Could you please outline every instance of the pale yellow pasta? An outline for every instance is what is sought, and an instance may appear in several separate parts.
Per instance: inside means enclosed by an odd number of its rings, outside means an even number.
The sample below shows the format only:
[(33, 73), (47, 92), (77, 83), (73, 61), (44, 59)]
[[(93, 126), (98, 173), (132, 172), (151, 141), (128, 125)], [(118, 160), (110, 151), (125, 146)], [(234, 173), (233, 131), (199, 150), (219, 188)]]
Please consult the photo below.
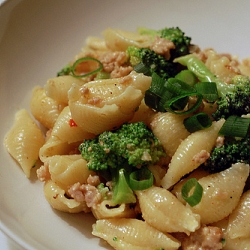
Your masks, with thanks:
[(242, 194), (245, 184), (245, 182), (249, 174), (249, 165), (244, 164), (240, 163), (237, 163), (232, 165), (230, 168), (218, 173), (209, 175), (198, 180), (200, 184), (203, 188), (203, 194), (200, 203), (195, 206), (191, 208), (193, 212), (199, 214), (201, 217), (201, 223), (207, 224), (215, 222), (221, 220), (230, 214), (234, 210), (238, 203)]
[(82, 141), (85, 139), (90, 139), (94, 137), (95, 135), (85, 131), (81, 127), (76, 124), (74, 124), (75, 122), (76, 121), (72, 120), (72, 116), (68, 105), (62, 111), (58, 117), (58, 118), (55, 123), (51, 133), (51, 136), (57, 137), (56, 138), (63, 142), (73, 143), (74, 142)]
[(241, 238), (232, 239), (228, 237), (227, 236), (226, 234), (225, 240), (226, 244), (225, 242), (225, 248), (224, 246), (223, 250), (250, 250), (250, 238), (243, 238), (239, 237)]
[(243, 59), (240, 65), (238, 66), (242, 73), (242, 74), (246, 75), (250, 77), (250, 57)]
[(193, 213), (191, 209), (182, 204), (171, 192), (165, 189), (158, 187), (154, 187), (141, 191), (136, 191), (142, 214), (143, 219), (150, 225), (155, 228), (162, 232), (170, 232), (168, 233), (177, 232), (183, 232), (189, 235), (191, 231), (193, 232), (200, 227), (200, 220), (199, 215)]
[(104, 39), (97, 37), (89, 36), (88, 38), (87, 36), (86, 42), (86, 46), (91, 49), (94, 50), (102, 51), (106, 51), (107, 49), (106, 43)]
[(42, 162), (45, 162), (48, 158), (49, 157), (56, 155), (66, 155), (71, 154), (76, 152), (80, 142), (69, 143), (66, 141), (63, 142), (56, 137), (54, 136), (50, 136), (43, 146), (40, 148), (39, 153), (39, 157)]
[(222, 81), (226, 81), (226, 82), (234, 76), (240, 73), (240, 72), (237, 67), (238, 62), (237, 61), (232, 59), (231, 56), (227, 55), (220, 55), (216, 53), (217, 52), (212, 49), (207, 49), (209, 50), (205, 50), (204, 52), (207, 58), (206, 59), (205, 64), (212, 73), (219, 77)]
[(102, 133), (103, 131), (110, 130), (118, 127), (125, 122), (127, 122), (132, 119), (136, 110), (139, 106), (144, 96), (144, 92), (148, 89), (151, 83), (151, 78), (137, 73), (133, 71), (128, 76), (115, 79), (99, 80), (87, 83), (81, 88), (73, 83), (73, 85), (69, 92), (69, 105), (72, 117), (79, 127), (86, 131), (96, 134)]
[(66, 75), (57, 77), (53, 78), (50, 78), (44, 86), (45, 90), (47, 96), (53, 99), (58, 103), (66, 105), (68, 105), (68, 92), (73, 83), (74, 83), (80, 86), (84, 84), (84, 82), (80, 79), (74, 77), (70, 75)]
[(40, 148), (39, 155), (40, 159), (44, 162), (46, 158), (54, 155), (63, 155), (68, 154), (75, 151), (80, 143), (85, 139), (89, 139), (94, 137), (94, 135), (90, 133), (85, 131), (78, 126), (70, 125), (70, 122), (74, 122), (71, 117), (71, 113), (67, 105), (60, 114), (47, 140), (44, 145)]
[(49, 180), (44, 183), (44, 193), (45, 197), (48, 202), (54, 209), (65, 212), (72, 213), (87, 212), (85, 213), (90, 212), (90, 208), (87, 207), (86, 202), (79, 202), (73, 199), (69, 199), (65, 197), (66, 192), (54, 182), (51, 180)]
[(227, 233), (229, 237), (233, 239), (236, 238), (250, 238), (250, 190), (248, 190), (248, 191), (244, 193), (239, 202), (235, 210), (230, 214), (229, 219), (229, 224), (227, 229)]
[(91, 210), (96, 219), (101, 219), (120, 218), (132, 218), (136, 216), (134, 209), (128, 204), (123, 204), (125, 203), (118, 205), (119, 206), (113, 204), (112, 200), (103, 200), (102, 202), (93, 207), (92, 208)]
[(34, 167), (38, 159), (39, 151), (40, 147), (44, 144), (45, 141), (41, 130), (25, 109), (23, 109), (16, 112), (14, 124), (10, 130), (9, 130), (4, 139), (4, 144), (6, 148), (10, 154), (20, 165), (26, 176), (29, 178), (32, 167)]
[(176, 250), (180, 247), (180, 243), (174, 238), (170, 235), (165, 233), (165, 234), (152, 227), (145, 222), (135, 219), (131, 219), (121, 218), (119, 219), (111, 219), (97, 220), (93, 227), (92, 234), (101, 238), (107, 241), (114, 249), (119, 250), (129, 250), (127, 249), (136, 250), (152, 250), (159, 249)]
[(152, 37), (145, 35), (139, 35), (138, 33), (126, 31), (118, 29), (113, 29), (109, 28), (105, 30), (104, 29), (103, 34), (106, 44), (106, 45), (110, 50), (115, 51), (124, 51), (130, 46), (145, 47), (149, 47), (152, 43)]
[(143, 99), (138, 109), (134, 114), (133, 118), (129, 122), (133, 123), (138, 122), (143, 122), (148, 126), (149, 126), (153, 119), (156, 114), (156, 112), (152, 109), (148, 107), (145, 103), (144, 99)]
[(150, 125), (150, 127), (152, 130), (155, 136), (159, 139), (162, 144), (167, 155), (171, 157), (173, 156), (176, 150), (180, 144), (190, 133), (188, 132), (183, 124), (183, 120), (188, 117), (185, 115), (176, 115), (170, 112), (162, 113), (158, 112), (154, 117)]
[(60, 104), (53, 99), (47, 96), (44, 88), (37, 86), (33, 88), (30, 104), (31, 113), (35, 118), (38, 121), (45, 127), (49, 129), (51, 129), (54, 125), (58, 117), (64, 106), (64, 105)]
[(209, 156), (210, 152), (215, 145), (217, 137), (218, 137), (218, 133), (224, 122), (222, 118), (219, 122), (213, 122), (212, 126), (206, 129), (200, 130), (193, 133), (189, 135), (186, 139), (182, 141), (172, 158), (167, 172), (165, 176), (163, 177), (162, 182), (162, 186), (167, 189), (177, 183), (184, 175), (189, 173), (201, 165)]
[(233, 238), (235, 239), (230, 238), (227, 231), (228, 225), (229, 227), (228, 220), (229, 222), (228, 217), (227, 217), (211, 225), (221, 228), (223, 232), (223, 237), (225, 241), (225, 243), (223, 249), (224, 250), (250, 250), (250, 238), (248, 237), (244, 238), (244, 237)]
[[(150, 165), (148, 168), (152, 173), (154, 177), (154, 185), (157, 186), (161, 186), (161, 181), (164, 176), (166, 173), (166, 168), (165, 168), (160, 165), (157, 165), (153, 164), (155, 165)], [(164, 158), (164, 162), (165, 164), (168, 158)]]
[(94, 175), (94, 172), (89, 170), (87, 166), (87, 162), (83, 159), (81, 155), (54, 155), (56, 156), (49, 157), (46, 162), (48, 165), (49, 170), (52, 181), (53, 181), (58, 185), (65, 190), (66, 190), (72, 185), (79, 182), (81, 184), (87, 183), (87, 179), (90, 175)]

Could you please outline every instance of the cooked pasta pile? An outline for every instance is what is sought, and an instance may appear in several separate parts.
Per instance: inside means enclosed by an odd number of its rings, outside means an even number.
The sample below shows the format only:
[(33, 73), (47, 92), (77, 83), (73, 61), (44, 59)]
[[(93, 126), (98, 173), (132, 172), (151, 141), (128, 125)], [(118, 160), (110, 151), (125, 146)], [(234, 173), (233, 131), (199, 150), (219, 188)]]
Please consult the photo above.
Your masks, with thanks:
[[(4, 141), (5, 146), (10, 154), (19, 163), (25, 174), (29, 179), (33, 167), (41, 162), (37, 172), (38, 179), (44, 183), (44, 195), (53, 208), (67, 213), (92, 213), (96, 219), (92, 233), (108, 242), (115, 249), (229, 249), (250, 249), (250, 191), (245, 188), (249, 173), (249, 165), (237, 162), (225, 170), (212, 174), (200, 167), (207, 159), (213, 148), (220, 143), (221, 138), (218, 134), (226, 119), (213, 121), (210, 127), (193, 132), (188, 131), (183, 122), (190, 114), (177, 114), (173, 112), (163, 112), (154, 110), (145, 103), (145, 92), (150, 88), (152, 77), (136, 71), (128, 61), (127, 48), (133, 46), (140, 48), (150, 48), (168, 57), (172, 47), (160, 52), (162, 40), (151, 39), (149, 35), (107, 28), (103, 33), (103, 38), (89, 37), (81, 51), (64, 69), (64, 73), (52, 78), (42, 87), (38, 86), (34, 87), (30, 102), (31, 116), (24, 108), (16, 113), (14, 125), (7, 134)], [(134, 191), (136, 204), (114, 204), (112, 200), (112, 181), (105, 182), (100, 176), (98, 172), (88, 169), (88, 163), (77, 149), (84, 140), (92, 139), (103, 132), (119, 128), (123, 123), (144, 122), (160, 141), (167, 156), (149, 168), (154, 177), (154, 183), (150, 188)], [(212, 73), (225, 82), (239, 74), (250, 75), (249, 60), (239, 62), (237, 58), (224, 54), (219, 54), (213, 49), (200, 50), (198, 46), (193, 46), (191, 53), (201, 60)], [(193, 206), (183, 199), (182, 190), (185, 183), (191, 178), (195, 178), (203, 189), (201, 200)], [(211, 104), (203, 100), (198, 109), (210, 116), (216, 109), (216, 103)], [(103, 196), (99, 187), (100, 183), (104, 184), (105, 196)], [(43, 133), (40, 127), (46, 128), (46, 134)], [(194, 98), (189, 97), (191, 103)]]

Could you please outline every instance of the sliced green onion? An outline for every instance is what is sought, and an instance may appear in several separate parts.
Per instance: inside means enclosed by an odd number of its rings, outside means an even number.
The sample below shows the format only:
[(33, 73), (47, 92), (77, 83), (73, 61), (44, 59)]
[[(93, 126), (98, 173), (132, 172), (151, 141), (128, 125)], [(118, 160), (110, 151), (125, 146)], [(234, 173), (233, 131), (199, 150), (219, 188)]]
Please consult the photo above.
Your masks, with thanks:
[(250, 127), (250, 118), (246, 118), (235, 116), (229, 116), (223, 125), (219, 132), (219, 135), (235, 137), (240, 137), (242, 138), (246, 137), (249, 131)]
[(219, 97), (218, 95), (217, 86), (215, 82), (200, 82), (195, 85), (196, 91), (203, 95), (203, 98), (209, 102), (215, 102), (218, 98)]
[(182, 187), (181, 191), (182, 197), (189, 205), (193, 207), (194, 206), (200, 203), (201, 199), (202, 199), (203, 189), (203, 188), (199, 183), (196, 178), (192, 178), (188, 180), (187, 181)]
[(152, 173), (149, 169), (145, 168), (142, 169), (138, 170), (137, 170), (133, 172), (129, 175), (129, 184), (131, 189), (134, 190), (143, 190), (148, 188), (152, 186), (153, 184), (154, 178)]
[(210, 117), (205, 113), (204, 112), (200, 112), (200, 113), (194, 115), (183, 120), (185, 121), (183, 122), (185, 127), (190, 133), (210, 127), (212, 125), (212, 121)]
[(164, 107), (162, 106), (160, 100), (161, 102), (161, 97), (152, 92), (153, 91), (147, 90), (145, 93), (145, 95), (144, 100), (146, 105), (151, 108), (159, 112), (164, 112), (166, 111)]
[(180, 80), (186, 83), (191, 86), (194, 86), (197, 81), (197, 78), (193, 72), (187, 69), (185, 70), (183, 70), (178, 73), (175, 77), (175, 78)]
[(174, 94), (179, 95), (177, 94), (182, 94), (183, 92), (188, 93), (193, 92), (196, 90), (193, 87), (188, 84), (187, 83), (175, 78), (170, 78), (166, 81), (165, 86), (168, 90)]
[[(72, 75), (77, 78), (81, 78), (89, 76), (97, 73), (103, 69), (103, 65), (102, 64), (98, 59), (91, 57), (83, 57), (85, 58), (81, 58), (77, 60), (76, 60), (72, 66), (71, 71)], [(99, 65), (99, 67), (97, 69), (90, 72), (86, 73), (82, 75), (77, 75), (75, 74), (75, 70), (78, 64), (85, 61), (94, 61), (98, 63)]]
[(164, 99), (168, 99), (172, 97), (174, 95), (168, 91), (164, 85), (166, 81), (159, 76), (158, 74), (154, 73), (152, 75), (152, 80), (151, 84), (150, 89), (145, 92), (145, 96), (144, 101), (145, 99), (145, 104), (153, 109), (160, 112), (164, 112), (166, 111), (163, 105), (161, 100), (164, 98)]
[(149, 68), (146, 66), (141, 62), (140, 63), (134, 66), (134, 71), (136, 71), (138, 73), (143, 73), (145, 75), (150, 76), (151, 74), (150, 68)]
[[(177, 114), (189, 114), (193, 112), (198, 109), (202, 102), (202, 95), (196, 92), (192, 92), (194, 93), (185, 93), (177, 96), (171, 99), (165, 103), (165, 106), (164, 106), (167, 111)], [(176, 105), (176, 103), (180, 102), (180, 99), (187, 97), (191, 97), (189, 96), (196, 96), (197, 98), (195, 104), (186, 110), (177, 110), (175, 109)]]
[(153, 73), (152, 76), (152, 80), (150, 88), (150, 91), (159, 96), (162, 96), (164, 92), (165, 93), (167, 89), (166, 90), (165, 83), (166, 81), (157, 74), (155, 73)]

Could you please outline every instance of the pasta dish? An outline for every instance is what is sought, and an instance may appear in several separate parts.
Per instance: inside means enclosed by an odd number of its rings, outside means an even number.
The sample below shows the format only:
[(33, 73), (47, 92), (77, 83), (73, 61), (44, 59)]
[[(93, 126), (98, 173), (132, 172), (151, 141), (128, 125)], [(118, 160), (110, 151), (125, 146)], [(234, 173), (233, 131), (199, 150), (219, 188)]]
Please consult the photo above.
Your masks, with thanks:
[(34, 86), (30, 102), (30, 113), (24, 109), (17, 111), (13, 126), (4, 137), (4, 144), (10, 155), (17, 161), (27, 178), (36, 170), (37, 177), (43, 184), (45, 198), (54, 209), (68, 213), (92, 213), (96, 220), (92, 232), (93, 236), (99, 237), (115, 249), (154, 250), (165, 250), (178, 249), (189, 250), (250, 249), (250, 193), (249, 186), (250, 142), (250, 59), (240, 60), (230, 54), (221, 54), (211, 48), (202, 49), (191, 40), (179, 27), (156, 30), (141, 27), (134, 32), (109, 28), (104, 30), (101, 37), (89, 36), (83, 48), (73, 59), (46, 82), (44, 86)]

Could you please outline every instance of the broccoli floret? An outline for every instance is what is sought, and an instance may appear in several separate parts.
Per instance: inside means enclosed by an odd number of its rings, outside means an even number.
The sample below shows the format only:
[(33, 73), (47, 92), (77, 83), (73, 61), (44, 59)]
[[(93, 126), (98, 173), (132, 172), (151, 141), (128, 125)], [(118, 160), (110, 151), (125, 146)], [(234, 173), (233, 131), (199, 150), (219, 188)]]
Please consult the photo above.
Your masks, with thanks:
[(227, 119), (229, 116), (234, 115), (239, 116), (250, 113), (250, 78), (246, 76), (238, 75), (234, 77), (233, 78), (231, 84), (234, 88), (232, 91), (220, 97), (218, 101), (217, 102), (218, 107), (216, 111), (213, 115), (214, 119), (217, 120), (223, 118)]
[[(157, 73), (161, 78), (166, 79), (173, 77), (178, 73), (178, 69), (177, 64), (165, 59), (164, 56), (158, 54), (152, 50), (148, 48), (138, 48), (134, 46), (129, 46), (126, 51), (129, 58), (130, 63), (134, 68), (137, 72), (141, 70), (139, 68), (142, 64), (144, 69), (143, 72), (146, 75), (152, 75), (153, 72)], [(147, 71), (145, 73), (145, 69), (146, 67)]]
[(60, 70), (57, 74), (57, 76), (61, 76), (68, 75), (71, 73), (72, 68), (69, 64), (67, 65)]
[(167, 27), (159, 30), (155, 30), (144, 28), (139, 28), (138, 31), (141, 34), (149, 35), (155, 37), (153, 36), (158, 36), (162, 38), (164, 38), (171, 41), (175, 44), (175, 49), (171, 49), (171, 58), (173, 59), (177, 57), (182, 56), (189, 54), (189, 50), (191, 43), (191, 37), (186, 36), (184, 32), (178, 27), (171, 27), (169, 28)]
[(250, 160), (249, 156), (250, 152), (250, 137), (248, 136), (240, 140), (234, 139), (227, 139), (224, 144), (220, 147), (216, 147), (211, 151), (210, 158), (204, 163), (202, 167), (206, 170), (211, 173), (214, 173), (222, 171), (228, 168), (233, 164), (239, 162), (243, 163), (250, 164)]
[[(119, 129), (112, 131), (106, 131), (96, 137), (96, 138), (85, 140), (80, 144), (79, 149), (83, 157), (87, 162), (88, 168), (97, 172), (108, 181), (108, 180), (112, 180), (114, 185), (113, 190), (113, 201), (118, 204), (123, 202), (128, 203), (135, 201), (132, 195), (126, 196), (124, 194), (133, 192), (131, 191), (127, 182), (129, 174), (134, 170), (140, 168), (146, 168), (150, 165), (160, 160), (161, 157), (165, 155), (164, 149), (158, 139), (154, 135), (152, 131), (142, 122), (138, 122), (136, 123), (124, 124)], [(124, 197), (124, 199), (120, 198)]]

